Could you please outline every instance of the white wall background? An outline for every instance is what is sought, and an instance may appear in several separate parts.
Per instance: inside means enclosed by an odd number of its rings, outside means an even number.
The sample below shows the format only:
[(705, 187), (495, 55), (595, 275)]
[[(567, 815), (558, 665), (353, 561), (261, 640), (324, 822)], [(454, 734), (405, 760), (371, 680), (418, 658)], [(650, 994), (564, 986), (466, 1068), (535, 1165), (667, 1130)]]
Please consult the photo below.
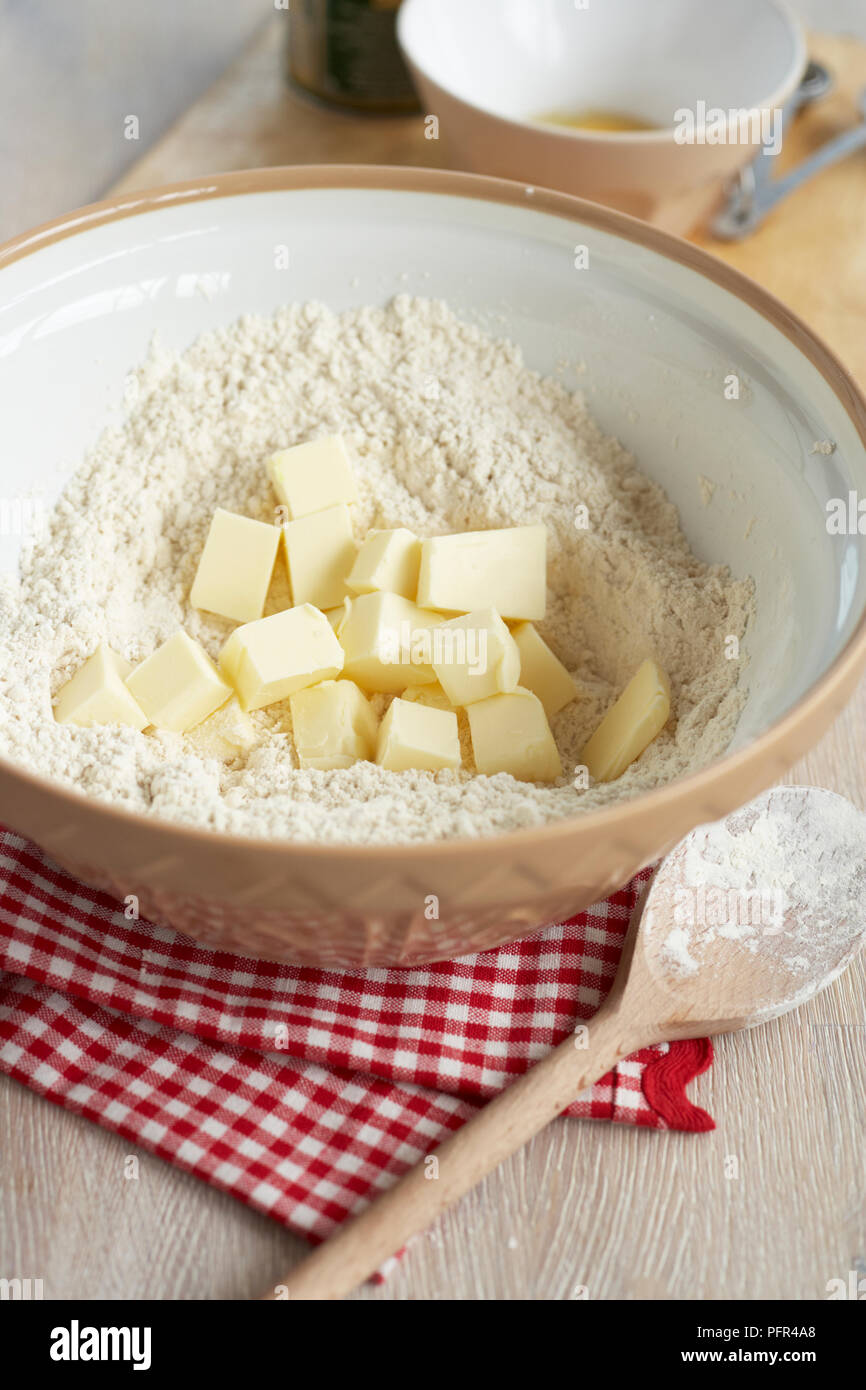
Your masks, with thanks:
[[(206, 89), (275, 9), (271, 0), (79, 0), (0, 0), (0, 239), (94, 199)], [(793, 0), (792, 6), (811, 27), (855, 33), (866, 39), (866, 0)], [(123, 118), (130, 113), (138, 116), (142, 132), (138, 143), (124, 139)]]
[[(273, 0), (85, 0), (0, 0), (0, 239), (101, 196), (106, 187), (202, 93), (241, 50), (258, 26), (274, 16)], [(123, 121), (127, 113), (139, 116), (141, 138), (137, 143), (124, 138)]]

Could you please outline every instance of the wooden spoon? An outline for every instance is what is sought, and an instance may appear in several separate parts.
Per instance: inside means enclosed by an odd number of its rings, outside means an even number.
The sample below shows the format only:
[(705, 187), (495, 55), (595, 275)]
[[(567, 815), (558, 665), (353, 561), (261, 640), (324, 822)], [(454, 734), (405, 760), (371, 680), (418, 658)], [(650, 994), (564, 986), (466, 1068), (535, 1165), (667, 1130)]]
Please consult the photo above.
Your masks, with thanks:
[[(376, 1271), (389, 1257), (563, 1111), (583, 1091), (622, 1058), (650, 1044), (742, 1029), (781, 1015), (829, 985), (855, 957), (866, 935), (866, 817), (840, 796), (817, 788), (776, 787), (722, 822), (694, 830), (662, 864), (634, 910), (613, 988), (592, 1021), (494, 1099), (435, 1151), (436, 1166), (423, 1161), (288, 1273), (283, 1283), (291, 1300), (338, 1299)], [(266, 1298), (285, 1297), (278, 1286)]]

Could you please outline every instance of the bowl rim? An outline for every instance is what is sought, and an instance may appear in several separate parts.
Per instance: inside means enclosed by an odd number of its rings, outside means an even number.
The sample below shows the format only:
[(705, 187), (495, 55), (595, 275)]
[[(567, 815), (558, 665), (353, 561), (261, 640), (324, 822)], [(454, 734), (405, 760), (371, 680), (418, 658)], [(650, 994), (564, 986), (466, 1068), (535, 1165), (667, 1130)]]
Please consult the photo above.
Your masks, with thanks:
[[(692, 270), (743, 301), (789, 339), (823, 377), (848, 415), (866, 451), (866, 396), (827, 344), (781, 301), (749, 277), (690, 242), (622, 212), (565, 193), (484, 175), (407, 166), (326, 164), (284, 166), (229, 172), (126, 193), (88, 205), (35, 227), (0, 245), (0, 270), (37, 251), (90, 229), (175, 205), (260, 193), (329, 189), (425, 193), (525, 207), (575, 221), (634, 243)], [(726, 783), (755, 758), (768, 759), (797, 732), (816, 720), (823, 728), (841, 707), (840, 694), (866, 667), (866, 607), (851, 635), (833, 662), (793, 706), (745, 746), (671, 782), (596, 811), (581, 813), (536, 826), (491, 835), (402, 842), (395, 845), (308, 841), (239, 834), (130, 810), (85, 794), (0, 755), (0, 774), (36, 793), (47, 794), (73, 813), (84, 811), (136, 831), (170, 833), (180, 844), (254, 852), (272, 857), (357, 861), (373, 859), (393, 865), (421, 854), (437, 857), (472, 855), (493, 847), (517, 850), (569, 840), (578, 832), (621, 831), (646, 813), (662, 813), (693, 796), (706, 806), (713, 788)]]
[[(415, 74), (466, 111), (500, 123), (514, 130), (554, 139), (563, 145), (563, 153), (568, 143), (591, 144), (598, 142), (624, 147), (633, 142), (643, 146), (669, 147), (675, 139), (675, 125), (670, 125), (648, 130), (608, 131), (563, 127), (537, 119), (521, 119), (495, 111), (489, 107), (468, 99), (438, 77), (432, 74), (406, 40), (405, 31), (409, 23), (407, 15), (422, 5), (426, 0), (403, 0), (398, 12), (396, 29), (398, 42), (404, 60)], [(800, 83), (808, 61), (808, 50), (804, 25), (786, 0), (761, 0), (786, 23), (793, 45), (793, 57), (785, 75), (769, 95), (749, 109), (759, 111), (783, 107)], [(726, 135), (730, 124), (728, 117), (732, 108), (722, 108), (725, 118), (722, 124)], [(706, 125), (703, 121), (695, 130), (698, 135), (706, 131)], [(697, 138), (694, 143), (706, 143)]]

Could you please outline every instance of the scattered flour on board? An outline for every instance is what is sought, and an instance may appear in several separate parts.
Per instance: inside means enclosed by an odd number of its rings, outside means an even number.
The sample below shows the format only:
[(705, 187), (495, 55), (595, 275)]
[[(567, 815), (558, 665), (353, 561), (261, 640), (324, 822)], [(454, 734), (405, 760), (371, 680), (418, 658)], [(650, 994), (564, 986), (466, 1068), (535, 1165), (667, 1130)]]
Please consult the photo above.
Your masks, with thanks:
[[(813, 994), (816, 980), (838, 973), (847, 961), (847, 952), (860, 942), (866, 923), (866, 816), (843, 797), (824, 789), (775, 788), (720, 822), (700, 827), (691, 833), (675, 853), (678, 881), (673, 900), (673, 924), (664, 937), (661, 956), (680, 976), (698, 973), (707, 947), (723, 939), (740, 948), (763, 955), (767, 963), (786, 973), (798, 1003)], [(718, 947), (712, 951), (712, 969), (719, 969)]]
[[(249, 317), (203, 336), (181, 355), (155, 348), (133, 379), (123, 425), (106, 430), (66, 489), (44, 532), (25, 555), (20, 578), (0, 589), (0, 753), (52, 778), (129, 809), (221, 831), (332, 842), (387, 843), (486, 835), (561, 819), (655, 787), (713, 760), (728, 746), (746, 695), (738, 661), (725, 659), (725, 637), (743, 635), (753, 608), (752, 582), (697, 561), (679, 527), (677, 511), (616, 441), (603, 435), (576, 394), (526, 368), (518, 348), (458, 319), (444, 303), (400, 296), (385, 308), (361, 308), (337, 315), (322, 305), (289, 306), (272, 317)], [(223, 765), (195, 754), (181, 736), (106, 727), (84, 730), (54, 723), (50, 698), (103, 639), (132, 661), (144, 657), (181, 625), (215, 657), (233, 625), (190, 608), (188, 595), (213, 510), (218, 506), (266, 520), (275, 516), (264, 460), (277, 449), (334, 431), (344, 434), (353, 453), (361, 498), (354, 516), (357, 537), (371, 527), (407, 526), (424, 535), (542, 521), (548, 528), (550, 601), (541, 631), (581, 684), (582, 695), (552, 721), (566, 775), (558, 786), (527, 785), (504, 775), (389, 773), (368, 762), (325, 774), (296, 767), (287, 701), (254, 715), (263, 737), (244, 762)], [(674, 715), (664, 733), (617, 783), (581, 788), (570, 779), (584, 742), (644, 655), (658, 659), (671, 677)], [(275, 585), (267, 612), (289, 605), (289, 594)], [(589, 510), (586, 530), (575, 524), (580, 506)]]

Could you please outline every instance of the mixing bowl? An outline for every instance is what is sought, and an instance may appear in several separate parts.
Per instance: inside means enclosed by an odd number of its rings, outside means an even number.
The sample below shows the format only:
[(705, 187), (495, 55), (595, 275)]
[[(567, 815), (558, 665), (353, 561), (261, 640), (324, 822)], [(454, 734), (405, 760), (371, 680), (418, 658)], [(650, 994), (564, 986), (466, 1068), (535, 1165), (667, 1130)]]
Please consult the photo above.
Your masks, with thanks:
[[(602, 427), (620, 437), (679, 508), (684, 528), (698, 556), (755, 578), (758, 615), (747, 638), (749, 696), (730, 753), (703, 771), (614, 807), (540, 828), (481, 839), (378, 848), (338, 847), (244, 839), (153, 820), (106, 805), (0, 759), (0, 818), (77, 875), (122, 899), (135, 893), (143, 914), (226, 949), (321, 965), (413, 964), (495, 946), (599, 900), (703, 820), (719, 818), (772, 782), (816, 740), (849, 695), (866, 660), (866, 535), (828, 532), (826, 504), (866, 493), (866, 404), (841, 366), (805, 326), (757, 286), (690, 245), (618, 213), (565, 196), (481, 177), (429, 171), (330, 166), (231, 174), (133, 195), (85, 209), (17, 239), (0, 250), (0, 493), (6, 518), (34, 487), (48, 502), (121, 404), (126, 373), (142, 359), (156, 330), (165, 344), (181, 349), (201, 332), (293, 300), (322, 299), (336, 309), (384, 301), (397, 291), (445, 298), (457, 312), (519, 342), (530, 365), (549, 372), (568, 360)], [(0, 540), (0, 568), (14, 569), (22, 539), (9, 524)], [(716, 484), (710, 506), (699, 475)]]
[[(427, 115), (435, 117), (452, 166), (554, 187), (602, 202), (682, 233), (706, 217), (720, 201), (725, 184), (772, 138), (784, 104), (797, 86), (807, 62), (802, 27), (778, 0), (604, 0), (404, 0), (398, 19), (398, 36)], [(539, 123), (539, 116), (622, 113), (654, 128), (613, 131)], [(764, 129), (739, 124), (729, 113), (743, 109), (767, 112)]]

